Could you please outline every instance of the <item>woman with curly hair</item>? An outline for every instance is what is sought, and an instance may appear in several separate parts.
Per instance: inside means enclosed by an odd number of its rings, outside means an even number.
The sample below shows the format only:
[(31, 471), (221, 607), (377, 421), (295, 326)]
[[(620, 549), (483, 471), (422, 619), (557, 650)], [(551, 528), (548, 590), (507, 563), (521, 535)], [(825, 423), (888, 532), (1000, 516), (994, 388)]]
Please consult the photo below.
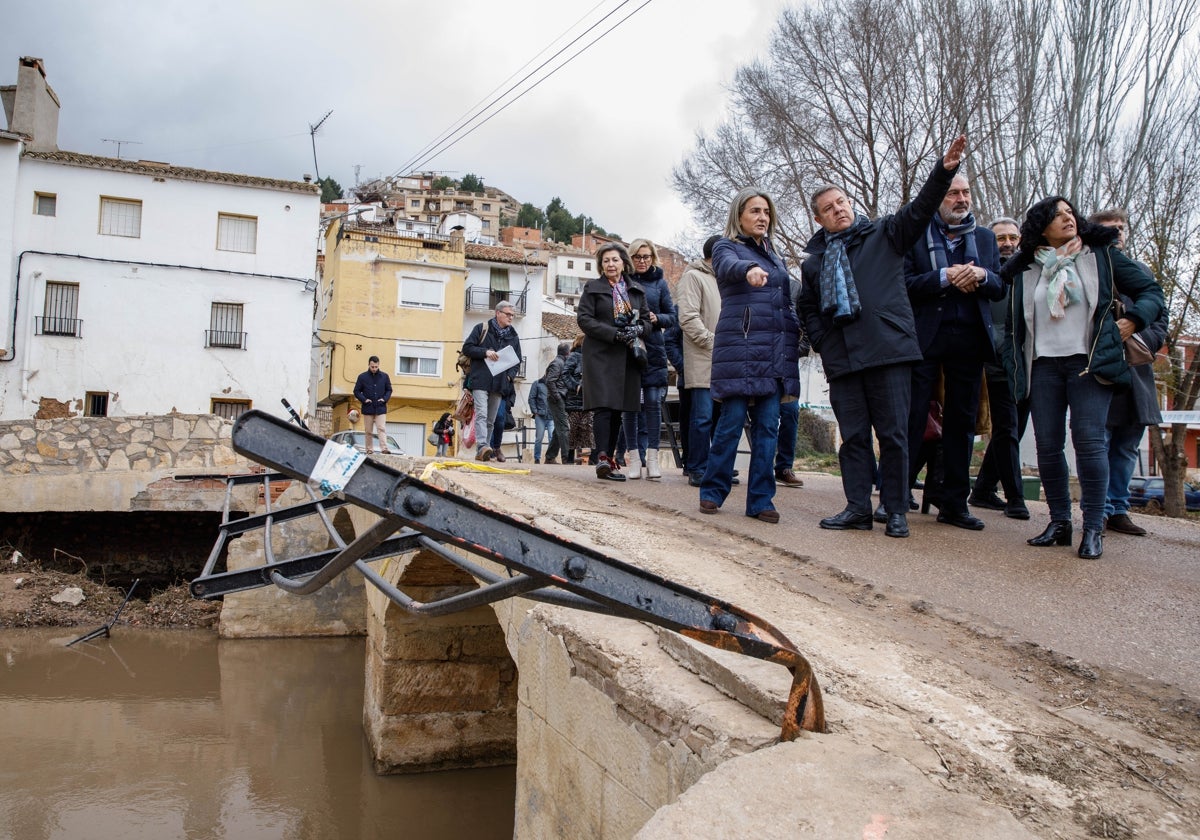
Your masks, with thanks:
[[(1077, 555), (1087, 560), (1101, 557), (1108, 468), (1105, 425), (1113, 389), (1127, 387), (1131, 378), (1123, 349), (1123, 340), (1157, 319), (1164, 305), (1163, 293), (1155, 280), (1114, 246), (1118, 231), (1084, 220), (1065, 196), (1049, 196), (1030, 207), (1022, 224), (1020, 249), (1005, 265), (1001, 273), (1013, 283), (1003, 356), (1016, 399), (1029, 399), (1040, 475), (1052, 519), (1044, 532), (1026, 541), (1035, 547), (1072, 544), (1071, 502), (1065, 449), (1067, 409), (1080, 487), (1083, 532)], [(1118, 292), (1134, 301), (1121, 315), (1115, 307)]]

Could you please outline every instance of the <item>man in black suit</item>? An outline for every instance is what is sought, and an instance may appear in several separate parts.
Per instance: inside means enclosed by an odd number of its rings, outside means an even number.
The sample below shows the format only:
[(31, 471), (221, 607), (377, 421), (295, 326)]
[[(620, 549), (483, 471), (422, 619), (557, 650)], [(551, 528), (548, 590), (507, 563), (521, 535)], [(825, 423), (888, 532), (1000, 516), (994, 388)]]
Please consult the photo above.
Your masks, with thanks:
[(886, 536), (907, 538), (908, 453), (907, 436), (910, 390), (910, 364), (921, 360), (910, 302), (904, 288), (904, 255), (921, 239), (956, 171), (966, 147), (965, 135), (954, 139), (913, 201), (890, 214), (873, 221), (856, 212), (843, 188), (828, 183), (813, 192), (810, 204), (819, 229), (804, 249), (809, 254), (802, 266), (802, 288), (797, 302), (803, 328), (821, 360), (830, 388), (830, 400), (843, 437), (839, 458), (847, 506), (842, 512), (821, 520), (820, 527), (831, 530), (871, 530), (873, 525), (870, 497), (876, 465), (870, 437), (873, 429), (880, 448), (881, 495), (887, 515)]
[(981, 530), (985, 523), (968, 512), (969, 473), (984, 362), (995, 361), (990, 301), (1004, 297), (996, 238), (988, 228), (977, 228), (971, 210), (970, 182), (964, 175), (957, 174), (921, 241), (909, 250), (905, 260), (905, 278), (923, 359), (914, 366), (908, 431), (910, 486), (916, 481), (915, 470), (939, 371), (943, 374), (945, 386), (942, 426), (944, 477), (939, 497), (937, 521), (971, 530)]

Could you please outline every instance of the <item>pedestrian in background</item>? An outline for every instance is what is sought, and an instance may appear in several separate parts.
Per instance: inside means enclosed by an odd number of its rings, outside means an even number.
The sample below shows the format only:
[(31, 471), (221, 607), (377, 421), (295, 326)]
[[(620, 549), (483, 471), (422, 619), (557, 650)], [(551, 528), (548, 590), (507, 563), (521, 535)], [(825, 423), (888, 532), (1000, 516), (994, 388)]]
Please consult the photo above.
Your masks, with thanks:
[(643, 475), (652, 480), (661, 479), (659, 455), (662, 404), (668, 383), (668, 360), (664, 333), (676, 324), (675, 307), (659, 261), (657, 249), (649, 239), (634, 239), (630, 246), (629, 252), (633, 270), (631, 279), (643, 289), (650, 330), (644, 337), (648, 363), (641, 374), (641, 409), (623, 415), (623, 426), (627, 449), (637, 449), (638, 461), (630, 460), (629, 477), (637, 479)]
[(373, 454), (373, 437), (378, 436), (381, 454), (391, 454), (387, 445), (386, 419), (389, 401), (393, 391), (389, 375), (380, 370), (379, 356), (370, 355), (367, 369), (357, 377), (354, 389), (354, 397), (361, 403), (365, 429), (365, 451), (367, 455)]
[(542, 439), (548, 430), (551, 440), (554, 434), (553, 421), (550, 412), (548, 398), (548, 387), (545, 375), (531, 385), (528, 397), (528, 406), (535, 422), (534, 463), (541, 464)]

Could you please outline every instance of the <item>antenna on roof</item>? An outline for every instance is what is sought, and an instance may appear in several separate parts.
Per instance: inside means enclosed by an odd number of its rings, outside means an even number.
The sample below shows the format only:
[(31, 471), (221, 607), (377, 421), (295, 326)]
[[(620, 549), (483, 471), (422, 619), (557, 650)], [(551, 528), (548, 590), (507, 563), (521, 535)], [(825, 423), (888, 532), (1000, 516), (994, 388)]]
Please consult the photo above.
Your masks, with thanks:
[(317, 163), (317, 156), (315, 142), (315, 136), (317, 132), (323, 124), (329, 117), (332, 113), (332, 108), (315, 124), (310, 124), (310, 133), (312, 144), (314, 159), (314, 167), (316, 174), (316, 179), (319, 183), (321, 179), (319, 172), (319, 166)]
[(121, 146), (124, 145), (138, 144), (138, 145), (142, 144), (142, 141), (137, 141), (118, 139), (112, 139), (102, 138), (102, 142), (108, 142), (116, 144), (117, 148), (117, 159), (121, 159)]

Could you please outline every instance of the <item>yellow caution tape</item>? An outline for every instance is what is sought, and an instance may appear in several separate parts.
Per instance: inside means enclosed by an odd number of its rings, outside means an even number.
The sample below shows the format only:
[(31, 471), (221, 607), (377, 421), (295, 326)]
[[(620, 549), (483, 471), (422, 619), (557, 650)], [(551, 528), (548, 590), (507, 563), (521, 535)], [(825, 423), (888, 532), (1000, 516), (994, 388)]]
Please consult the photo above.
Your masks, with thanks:
[(436, 470), (455, 468), (462, 468), (486, 473), (520, 475), (528, 475), (532, 471), (526, 468), (510, 469), (492, 466), (487, 463), (461, 460), (439, 460), (429, 462), (425, 467), (419, 477), (423, 481), (428, 481)]

